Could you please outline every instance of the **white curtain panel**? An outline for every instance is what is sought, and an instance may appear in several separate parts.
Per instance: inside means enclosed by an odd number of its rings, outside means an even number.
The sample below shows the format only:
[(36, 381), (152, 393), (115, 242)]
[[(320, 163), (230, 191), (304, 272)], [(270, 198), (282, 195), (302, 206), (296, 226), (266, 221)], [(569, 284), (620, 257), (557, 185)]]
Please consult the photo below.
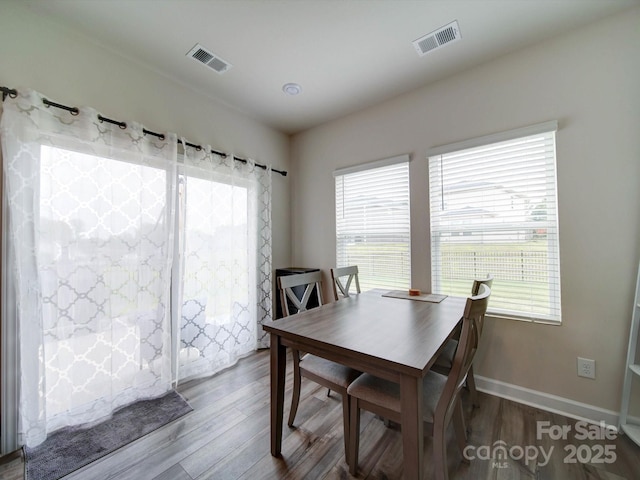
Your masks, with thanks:
[(177, 140), (175, 134), (165, 134), (163, 140), (143, 133), (142, 126), (132, 121), (124, 128), (98, 120), (98, 112), (84, 107), (75, 115), (59, 108), (45, 106), (41, 94), (21, 88), (16, 99), (6, 98), (0, 126), (9, 220), (9, 254), (15, 269), (8, 275), (16, 296), (5, 301), (14, 301), (18, 318), (4, 320), (18, 322), (20, 374), (19, 443), (34, 446), (45, 440), (47, 433), (63, 426), (94, 422), (108, 415), (116, 408), (139, 399), (160, 395), (171, 388), (170, 284), (174, 237)]
[(211, 148), (207, 145), (200, 149), (184, 147), (184, 162), (181, 166), (180, 199), (182, 269), (179, 359), (178, 376), (183, 379), (217, 372), (257, 348), (268, 346), (268, 338), (261, 325), (271, 318), (271, 169), (258, 167), (251, 159), (244, 163), (233, 159), (232, 155), (220, 156), (211, 153)]

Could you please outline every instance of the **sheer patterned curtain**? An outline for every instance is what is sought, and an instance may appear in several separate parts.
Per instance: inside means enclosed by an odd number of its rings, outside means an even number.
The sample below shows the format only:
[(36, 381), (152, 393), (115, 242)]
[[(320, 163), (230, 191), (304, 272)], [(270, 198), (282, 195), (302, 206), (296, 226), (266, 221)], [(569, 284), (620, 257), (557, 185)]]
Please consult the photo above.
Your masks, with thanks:
[(213, 373), (233, 363), (240, 357), (260, 347), (268, 347), (268, 339), (260, 325), (271, 317), (271, 170), (258, 167), (250, 160), (245, 163), (234, 160), (232, 156), (225, 157), (212, 154), (209, 145), (198, 150), (187, 146), (184, 151), (183, 177), (180, 183), (181, 213), (184, 223), (180, 229), (182, 233), (182, 286), (179, 362), (179, 377), (184, 378)]
[(20, 443), (32, 447), (45, 440), (47, 433), (63, 426), (92, 422), (110, 414), (115, 408), (141, 398), (158, 396), (171, 388), (170, 282), (174, 237), (177, 136), (165, 133), (164, 139), (144, 135), (141, 124), (129, 123), (125, 128), (99, 121), (97, 112), (82, 108), (76, 115), (58, 108), (47, 108), (40, 94), (23, 89), (17, 98), (4, 101), (1, 130), (9, 221), (9, 256), (13, 269), (9, 277), (15, 292), (15, 307), (19, 336), (20, 385), (19, 424)]

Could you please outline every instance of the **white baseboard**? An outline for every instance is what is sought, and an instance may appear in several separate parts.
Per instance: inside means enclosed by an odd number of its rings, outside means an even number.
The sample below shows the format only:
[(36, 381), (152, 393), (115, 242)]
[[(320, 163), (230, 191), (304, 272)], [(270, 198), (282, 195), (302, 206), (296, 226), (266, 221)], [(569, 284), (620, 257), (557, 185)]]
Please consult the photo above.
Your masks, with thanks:
[(619, 412), (609, 410), (573, 400), (534, 390), (481, 376), (474, 375), (477, 390), (486, 393), (551, 412), (563, 415), (575, 419), (597, 424), (604, 421), (607, 426), (617, 429), (618, 425)]

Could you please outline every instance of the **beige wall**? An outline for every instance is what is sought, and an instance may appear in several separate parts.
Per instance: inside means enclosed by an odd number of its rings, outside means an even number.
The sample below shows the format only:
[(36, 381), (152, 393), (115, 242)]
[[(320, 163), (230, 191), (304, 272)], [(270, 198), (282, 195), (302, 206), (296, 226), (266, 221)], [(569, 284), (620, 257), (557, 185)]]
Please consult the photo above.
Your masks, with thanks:
[[(406, 153), (411, 154), (412, 260), (412, 286), (426, 290), (430, 288), (430, 262), (427, 161), (424, 153), (431, 147), (556, 119), (560, 121), (557, 142), (563, 324), (554, 326), (490, 318), (475, 373), (494, 379), (614, 411), (618, 411), (640, 245), (640, 34), (640, 7), (620, 15), (502, 58), (350, 116), (329, 123), (292, 137), (291, 155), (294, 168), (292, 200), (293, 263), (329, 269), (335, 262), (334, 169)], [(576, 356), (596, 359), (596, 381), (576, 376)]]
[[(33, 13), (16, 2), (4, 2), (0, 2), (0, 85), (15, 88), (26, 87), (39, 91), (53, 101), (69, 105), (93, 107), (109, 118), (138, 121), (151, 131), (173, 131), (194, 143), (210, 144), (214, 149), (253, 159), (260, 163), (267, 163), (278, 169), (289, 170), (289, 137), (215, 101), (209, 99), (182, 86), (134, 61), (120, 56)], [(290, 242), (289, 208), (290, 178), (273, 173), (273, 268), (290, 265)]]

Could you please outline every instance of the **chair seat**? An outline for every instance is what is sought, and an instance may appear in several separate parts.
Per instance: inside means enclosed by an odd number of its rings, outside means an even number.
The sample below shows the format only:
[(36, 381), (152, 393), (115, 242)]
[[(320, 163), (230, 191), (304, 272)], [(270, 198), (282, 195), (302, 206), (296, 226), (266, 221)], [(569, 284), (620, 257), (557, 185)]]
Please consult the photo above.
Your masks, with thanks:
[(451, 369), (457, 348), (458, 344), (457, 340), (451, 339), (446, 343), (444, 348), (434, 363), (434, 367), (443, 367), (447, 369)]
[[(348, 394), (365, 401), (399, 413), (401, 412), (400, 395), (400, 387), (398, 383), (379, 378), (369, 374), (363, 374), (355, 380), (350, 385), (347, 390)], [(433, 371), (429, 371), (423, 379), (423, 419), (428, 422), (433, 422), (435, 409), (443, 391), (447, 381), (447, 377)]]
[(301, 359), (300, 364), (300, 368), (312, 374), (327, 380), (346, 389), (352, 381), (362, 373), (351, 368), (329, 360), (310, 354), (306, 354)]

